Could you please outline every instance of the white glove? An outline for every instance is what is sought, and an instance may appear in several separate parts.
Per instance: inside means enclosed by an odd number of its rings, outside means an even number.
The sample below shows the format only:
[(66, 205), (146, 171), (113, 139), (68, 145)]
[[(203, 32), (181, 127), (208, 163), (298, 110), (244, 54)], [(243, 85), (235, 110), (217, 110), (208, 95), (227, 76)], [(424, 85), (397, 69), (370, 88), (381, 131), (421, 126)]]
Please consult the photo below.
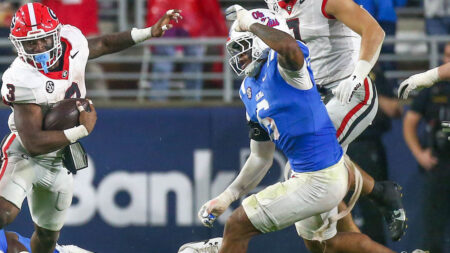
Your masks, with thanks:
[(358, 60), (356, 64), (353, 72), (350, 77), (345, 80), (341, 83), (340, 83), (338, 87), (331, 92), (334, 94), (343, 106), (345, 102), (349, 104), (354, 94), (363, 84), (366, 77), (369, 73), (373, 65), (373, 64), (365, 60)]
[(428, 71), (418, 74), (412, 76), (402, 82), (399, 87), (398, 92), (398, 97), (404, 99), (406, 99), (411, 91), (417, 89), (427, 88), (432, 86), (433, 84), (439, 80), (438, 68), (435, 68)]
[(246, 9), (241, 6), (237, 4), (236, 4), (229, 7), (225, 10), (225, 14), (226, 20), (231, 21), (233, 21), (237, 19), (237, 14), (238, 12), (243, 10), (246, 11)]
[(333, 90), (332, 89), (333, 96), (334, 94), (343, 106), (344, 104), (345, 103), (350, 103), (351, 100), (355, 92), (363, 85), (364, 79), (365, 78), (359, 78), (355, 75), (353, 75), (348, 78), (338, 85), (338, 87)]
[(198, 216), (202, 224), (207, 227), (212, 227), (214, 222), (218, 217), (224, 213), (229, 206), (234, 200), (234, 198), (231, 192), (228, 189), (225, 191), (217, 197), (205, 203), (200, 209), (198, 213)]
[(259, 23), (264, 24), (268, 22), (268, 19), (264, 19), (265, 23), (258, 18), (253, 17), (252, 13), (247, 10), (241, 6), (239, 5), (235, 5), (228, 7), (225, 11), (227, 20), (236, 20), (237, 24), (234, 28), (236, 32), (245, 32), (249, 31), (251, 25), (255, 23)]

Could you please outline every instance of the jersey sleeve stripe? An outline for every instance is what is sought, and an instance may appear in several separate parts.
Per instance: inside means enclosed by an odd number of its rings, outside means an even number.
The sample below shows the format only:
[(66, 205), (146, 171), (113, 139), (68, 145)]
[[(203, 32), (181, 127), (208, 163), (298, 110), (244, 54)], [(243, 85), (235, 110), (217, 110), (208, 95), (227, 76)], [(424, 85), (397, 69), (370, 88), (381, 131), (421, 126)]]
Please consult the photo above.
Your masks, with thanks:
[(321, 9), (322, 13), (324, 16), (325, 17), (329, 19), (337, 19), (332, 15), (328, 15), (330, 14), (326, 13), (325, 8), (328, 0), (322, 0), (322, 4)]

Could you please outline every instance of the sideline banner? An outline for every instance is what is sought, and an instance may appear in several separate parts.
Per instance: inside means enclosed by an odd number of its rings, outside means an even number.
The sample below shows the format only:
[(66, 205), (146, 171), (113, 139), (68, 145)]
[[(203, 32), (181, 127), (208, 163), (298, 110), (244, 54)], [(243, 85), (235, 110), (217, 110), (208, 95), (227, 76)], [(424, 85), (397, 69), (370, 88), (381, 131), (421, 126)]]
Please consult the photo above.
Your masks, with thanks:
[[(90, 167), (79, 172), (75, 180), (74, 199), (68, 215), (66, 224), (61, 233), (60, 244), (74, 244), (96, 252), (136, 252), (161, 253), (176, 252), (179, 247), (186, 242), (202, 240), (212, 237), (221, 236), (225, 222), (232, 210), (228, 210), (216, 223), (212, 230), (200, 225), (197, 218), (197, 211), (204, 202), (217, 195), (233, 180), (244, 163), (249, 153), (248, 128), (246, 122), (244, 109), (240, 107), (211, 107), (213, 108), (99, 109), (97, 125), (93, 133), (82, 141), (89, 155)], [(261, 236), (252, 241), (249, 252), (306, 252), (302, 240), (298, 237), (293, 227), (283, 231)], [(29, 237), (34, 229), (25, 203), (16, 221), (6, 229), (14, 230)], [(286, 159), (278, 151), (273, 166), (257, 191), (282, 179), (282, 172)], [(3, 135), (8, 133), (6, 122), (10, 110), (0, 110), (1, 130)], [(397, 148), (392, 152), (408, 152), (403, 148)], [(401, 136), (394, 135), (391, 139), (398, 141)], [(410, 159), (406, 164), (402, 161), (404, 167), (412, 164)], [(401, 242), (408, 246), (408, 239)]]

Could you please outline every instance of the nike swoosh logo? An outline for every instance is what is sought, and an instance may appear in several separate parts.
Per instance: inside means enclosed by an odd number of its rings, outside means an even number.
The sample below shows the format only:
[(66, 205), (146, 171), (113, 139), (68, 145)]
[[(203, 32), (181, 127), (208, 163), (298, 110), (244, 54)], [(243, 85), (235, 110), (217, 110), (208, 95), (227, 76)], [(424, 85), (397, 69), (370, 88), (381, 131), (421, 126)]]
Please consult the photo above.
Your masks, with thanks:
[(80, 52), (78, 51), (74, 54), (69, 56), (73, 59), (75, 58), (75, 56)]

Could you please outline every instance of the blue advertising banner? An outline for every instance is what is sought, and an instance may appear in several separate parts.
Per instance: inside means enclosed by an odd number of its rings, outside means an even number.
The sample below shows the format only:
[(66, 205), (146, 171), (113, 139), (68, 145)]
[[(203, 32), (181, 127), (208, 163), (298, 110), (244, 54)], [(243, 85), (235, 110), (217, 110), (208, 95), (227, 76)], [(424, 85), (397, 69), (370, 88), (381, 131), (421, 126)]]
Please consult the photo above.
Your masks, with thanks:
[[(96, 252), (136, 252), (161, 253), (176, 252), (181, 245), (187, 242), (221, 236), (226, 218), (232, 213), (229, 209), (211, 230), (200, 225), (196, 213), (203, 203), (219, 194), (234, 179), (249, 153), (249, 141), (244, 109), (240, 107), (210, 107), (206, 108), (109, 109), (99, 109), (97, 125), (93, 133), (82, 141), (89, 155), (90, 167), (79, 172), (75, 179), (74, 199), (69, 211), (66, 224), (61, 233), (60, 244), (74, 244)], [(420, 181), (413, 159), (404, 144), (400, 133), (399, 122), (395, 122), (393, 131), (388, 134), (389, 141), (388, 150), (393, 179), (398, 181), (404, 186), (406, 206), (410, 218), (409, 231), (401, 243), (391, 244), (397, 250), (412, 250), (418, 242), (420, 226), (417, 209), (417, 185)], [(252, 240), (249, 252), (306, 252), (302, 241), (297, 235), (293, 227), (271, 234), (260, 236)], [(282, 179), (283, 175), (282, 170), (286, 161), (282, 153), (276, 153), (273, 167), (255, 192)], [(34, 228), (25, 203), (20, 214), (14, 223), (6, 228), (30, 236)], [(8, 132), (6, 123), (9, 110), (0, 110), (1, 132), (5, 136)]]

